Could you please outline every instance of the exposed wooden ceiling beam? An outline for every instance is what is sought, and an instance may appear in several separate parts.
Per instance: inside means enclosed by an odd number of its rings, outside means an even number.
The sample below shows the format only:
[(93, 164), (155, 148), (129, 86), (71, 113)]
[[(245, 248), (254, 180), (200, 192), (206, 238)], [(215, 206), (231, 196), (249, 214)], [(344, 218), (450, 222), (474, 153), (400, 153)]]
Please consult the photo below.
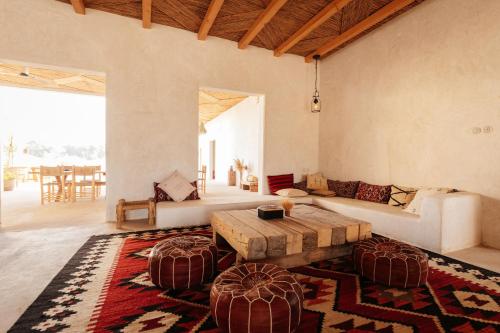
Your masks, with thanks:
[(85, 15), (85, 7), (84, 0), (71, 0), (71, 3), (73, 7), (75, 12), (78, 14)]
[(353, 0), (334, 0), (326, 6), (304, 25), (292, 35), (284, 42), (274, 50), (274, 55), (278, 57), (285, 53), (331, 17), (337, 13), (345, 6)]
[(151, 22), (152, 12), (152, 0), (142, 0), (142, 22), (143, 28), (150, 29), (152, 21)]
[(265, 26), (276, 14), (287, 1), (288, 0), (272, 0), (262, 13), (261, 13), (257, 19), (250, 28), (239, 41), (238, 46), (241, 50), (242, 49), (246, 48), (250, 43)]
[(315, 55), (323, 56), (336, 48), (354, 38), (395, 13), (416, 1), (417, 0), (394, 0), (367, 18), (352, 27), (340, 35), (330, 40), (323, 45), (312, 52), (305, 57), (305, 62), (311, 62)]
[(212, 0), (209, 6), (198, 32), (198, 39), (200, 40), (204, 40), (206, 39), (211, 28), (224, 2), (224, 0)]

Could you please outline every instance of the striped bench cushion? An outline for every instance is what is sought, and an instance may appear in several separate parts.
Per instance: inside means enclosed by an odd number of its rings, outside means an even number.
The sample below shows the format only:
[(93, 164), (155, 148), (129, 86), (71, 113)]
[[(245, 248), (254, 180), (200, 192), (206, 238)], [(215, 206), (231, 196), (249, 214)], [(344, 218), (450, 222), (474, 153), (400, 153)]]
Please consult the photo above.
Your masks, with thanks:
[(269, 189), (272, 194), (276, 194), (276, 192), (282, 189), (293, 188), (293, 184), (294, 178), (293, 174), (283, 174), (285, 175), (281, 175), (267, 176), (268, 181)]

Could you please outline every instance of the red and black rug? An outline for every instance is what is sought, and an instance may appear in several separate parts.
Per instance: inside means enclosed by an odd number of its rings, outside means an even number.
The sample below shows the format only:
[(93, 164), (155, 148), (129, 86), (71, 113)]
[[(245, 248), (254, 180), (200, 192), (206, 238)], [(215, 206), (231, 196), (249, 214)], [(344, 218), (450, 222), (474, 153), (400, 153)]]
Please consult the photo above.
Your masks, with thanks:
[[(185, 291), (164, 291), (157, 288), (147, 279), (147, 256), (153, 245), (162, 239), (183, 234), (191, 234), (211, 236), (210, 226), (183, 229), (161, 230), (91, 237), (12, 327), (10, 332), (197, 332), (219, 332), (209, 313), (209, 284)], [(493, 272), (482, 269), (429, 252), (431, 269), (427, 285), (421, 288), (403, 289), (385, 287), (362, 278), (352, 271), (350, 258), (346, 257), (291, 269), (303, 286), (305, 297), (303, 315), (299, 332), (500, 332), (500, 276)], [(222, 249), (219, 253), (219, 269), (223, 270), (231, 266), (235, 258), (234, 252)]]

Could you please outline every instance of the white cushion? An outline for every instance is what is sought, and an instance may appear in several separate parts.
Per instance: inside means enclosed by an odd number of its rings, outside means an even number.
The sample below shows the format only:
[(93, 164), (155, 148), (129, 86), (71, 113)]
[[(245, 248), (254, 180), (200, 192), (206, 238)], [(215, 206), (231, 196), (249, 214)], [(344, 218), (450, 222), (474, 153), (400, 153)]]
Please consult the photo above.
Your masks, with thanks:
[(175, 202), (180, 202), (186, 199), (195, 189), (185, 177), (184, 177), (176, 170), (168, 177), (157, 186), (165, 191)]
[(444, 188), (424, 188), (426, 189), (422, 189), (418, 190), (414, 198), (407, 206), (404, 210), (406, 212), (414, 214), (420, 215), (421, 213), (422, 202), (424, 198), (425, 197), (441, 193), (447, 193), (451, 190)]
[(308, 195), (308, 193), (299, 189), (292, 188), (288, 188), (286, 189), (282, 189), (277, 191), (276, 194), (283, 197), (291, 197), (289, 198), (298, 197), (303, 197)]

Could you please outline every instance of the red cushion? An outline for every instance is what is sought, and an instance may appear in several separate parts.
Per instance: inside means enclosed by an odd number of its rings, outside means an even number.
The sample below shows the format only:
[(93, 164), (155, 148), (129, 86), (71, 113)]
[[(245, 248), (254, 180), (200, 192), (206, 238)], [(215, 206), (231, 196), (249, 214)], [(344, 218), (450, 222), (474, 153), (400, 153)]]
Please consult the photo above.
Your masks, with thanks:
[(294, 178), (293, 174), (285, 174), (283, 175), (267, 176), (269, 188), (270, 192), (273, 194), (282, 189), (293, 188), (293, 184)]
[(384, 186), (368, 184), (369, 183), (360, 182), (355, 198), (359, 200), (369, 201), (374, 202), (387, 204), (390, 198), (391, 190), (391, 185)]
[[(154, 189), (154, 200), (157, 204), (157, 202), (166, 201), (173, 201), (173, 199), (163, 190), (159, 187), (159, 183), (155, 182), (153, 183)], [(196, 189), (184, 200), (199, 200), (200, 198), (198, 192), (197, 185), (197, 181), (195, 181), (190, 184)]]

